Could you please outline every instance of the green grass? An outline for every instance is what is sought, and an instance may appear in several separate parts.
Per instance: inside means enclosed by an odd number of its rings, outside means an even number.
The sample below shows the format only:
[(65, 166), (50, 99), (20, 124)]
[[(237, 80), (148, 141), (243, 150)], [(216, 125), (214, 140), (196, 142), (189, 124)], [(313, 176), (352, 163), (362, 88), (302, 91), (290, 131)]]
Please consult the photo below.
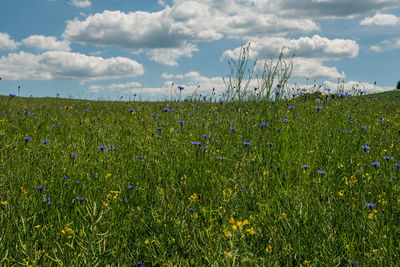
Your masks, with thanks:
[[(400, 163), (399, 133), (400, 129), (398, 91), (376, 95), (377, 101), (370, 97), (338, 98), (317, 103), (303, 98), (271, 104), (263, 102), (226, 103), (192, 102), (100, 102), (49, 98), (45, 99), (0, 97), (0, 156), (0, 263), (5, 266), (20, 265), (48, 266), (59, 265), (104, 266), (108, 265), (185, 266), (291, 266), (295, 265), (328, 266), (345, 266), (357, 261), (363, 265), (400, 265), (400, 189), (399, 170), (394, 163)], [(371, 162), (381, 162), (378, 167), (371, 166)], [(366, 152), (362, 148), (365, 144), (371, 148)], [(102, 152), (98, 146), (108, 146)], [(200, 147), (191, 143), (201, 141)], [(322, 106), (323, 110), (316, 110), (315, 106)], [(365, 203), (377, 205), (372, 208)], [(270, 124), (262, 128), (261, 123)]]

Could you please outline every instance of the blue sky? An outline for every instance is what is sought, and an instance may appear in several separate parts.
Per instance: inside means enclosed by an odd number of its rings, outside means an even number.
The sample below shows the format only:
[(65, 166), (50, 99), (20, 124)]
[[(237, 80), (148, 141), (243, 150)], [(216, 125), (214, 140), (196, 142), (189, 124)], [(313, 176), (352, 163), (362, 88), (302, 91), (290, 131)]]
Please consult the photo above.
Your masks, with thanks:
[[(295, 54), (291, 85), (297, 83), (301, 86), (314, 82), (335, 89), (338, 77), (348, 89), (358, 82), (362, 88), (370, 92), (394, 89), (400, 77), (400, 4), (399, 0), (276, 0), (189, 0), (142, 0), (2, 0), (0, 18), (0, 94), (16, 93), (19, 85), (21, 96), (54, 96), (95, 99), (119, 99), (122, 95), (125, 99), (135, 94), (143, 100), (154, 100), (169, 97), (172, 83), (185, 87), (182, 93), (189, 95), (199, 86), (198, 92), (207, 95), (214, 87), (220, 94), (224, 89), (222, 78), (227, 76), (230, 71), (227, 61), (237, 57), (240, 46), (250, 42), (250, 56), (260, 63), (270, 58), (276, 58), (283, 46), (291, 47), (286, 56)], [(255, 80), (250, 84), (256, 86)]]

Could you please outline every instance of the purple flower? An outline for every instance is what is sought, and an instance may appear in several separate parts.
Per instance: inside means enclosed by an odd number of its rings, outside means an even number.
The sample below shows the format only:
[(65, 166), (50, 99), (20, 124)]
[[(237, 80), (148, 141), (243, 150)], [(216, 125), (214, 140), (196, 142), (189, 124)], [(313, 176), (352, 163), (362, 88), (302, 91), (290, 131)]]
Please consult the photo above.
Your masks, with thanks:
[(167, 112), (171, 110), (169, 108), (165, 108), (164, 107), (163, 112)]
[(9, 95), (11, 98), (16, 97), (16, 96), (17, 95), (13, 94), (10, 93)]
[(86, 198), (78, 196), (77, 195), (76, 200), (77, 200), (81, 202), (86, 200)]
[(209, 136), (204, 134), (203, 135), (204, 140), (205, 139), (209, 138)]
[(120, 202), (128, 203), (127, 202), (129, 201), (126, 199), (121, 199)]
[(47, 140), (43, 140), (42, 143), (44, 144), (48, 144), (50, 142)]
[(157, 127), (158, 132), (159, 131), (163, 130), (163, 128), (159, 127)]
[(71, 154), (71, 157), (76, 158), (79, 156), (76, 154)]
[(360, 262), (358, 260), (354, 260), (353, 262), (353, 260), (349, 260), (350, 263), (358, 264)]
[(393, 165), (397, 168), (400, 168), (400, 164), (396, 163)]
[(371, 165), (375, 167), (379, 166), (380, 164), (380, 162), (372, 162)]
[(261, 122), (260, 127), (265, 127), (269, 126), (269, 123), (262, 123)]
[(128, 109), (128, 111), (132, 113), (133, 112), (135, 112), (135, 109)]
[(29, 142), (30, 140), (31, 142), (31, 138), (27, 137), (24, 138), (25, 143)]
[(96, 147), (102, 151), (106, 150), (107, 148), (107, 146), (105, 146), (101, 145), (101, 146)]
[(277, 90), (275, 90), (275, 94), (278, 96), (282, 94)]
[(51, 198), (50, 197), (42, 201), (45, 202), (49, 205), (51, 204)]
[(185, 88), (181, 86), (180, 86), (176, 87), (181, 91)]
[(194, 208), (189, 208), (189, 211), (196, 211), (196, 209)]
[(41, 186), (37, 186), (36, 189), (37, 190), (41, 192), (45, 191), (46, 189), (45, 188)]
[(309, 169), (311, 167), (308, 165), (303, 165), (301, 168), (305, 169)]
[(283, 86), (281, 84), (277, 84), (276, 86), (277, 88), (281, 88)]
[(158, 139), (162, 139), (163, 137), (158, 135), (154, 136)]
[(364, 145), (360, 147), (365, 151), (369, 150), (371, 148), (367, 145)]
[(191, 141), (192, 145), (199, 146), (203, 143), (199, 142), (192, 142)]
[(89, 110), (84, 110), (85, 113), (89, 113)]
[(229, 127), (229, 131), (230, 130), (234, 132), (236, 132), (236, 129), (232, 127)]
[(318, 173), (321, 174), (327, 174), (327, 172), (323, 170), (318, 170)]
[(247, 147), (252, 145), (251, 144), (250, 142), (249, 142), (243, 142), (242, 144)]
[(295, 106), (289, 106), (288, 109), (291, 110), (295, 109)]
[(287, 123), (289, 120), (286, 118), (284, 118), (283, 121), (285, 123)]
[(361, 127), (365, 132), (367, 129), (367, 127), (363, 125)]
[(144, 159), (146, 157), (144, 156), (136, 156), (137, 159)]
[(315, 106), (315, 109), (318, 111), (323, 109), (323, 107), (321, 106)]
[(158, 118), (160, 116), (156, 114), (153, 114), (152, 117), (154, 118)]
[(182, 126), (184, 123), (184, 121), (179, 121), (179, 124)]
[(375, 207), (376, 205), (377, 204), (369, 203), (365, 203), (365, 205), (371, 207)]
[(389, 160), (393, 160), (393, 157), (385, 156), (384, 155), (383, 159), (388, 161)]
[(136, 186), (128, 185), (128, 188), (132, 190), (136, 188)]

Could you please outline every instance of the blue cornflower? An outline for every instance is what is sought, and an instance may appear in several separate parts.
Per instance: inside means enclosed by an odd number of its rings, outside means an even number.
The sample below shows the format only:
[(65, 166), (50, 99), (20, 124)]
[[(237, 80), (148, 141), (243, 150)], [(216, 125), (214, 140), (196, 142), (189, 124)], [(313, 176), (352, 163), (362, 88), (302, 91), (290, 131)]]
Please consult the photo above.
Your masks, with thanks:
[(283, 86), (281, 84), (277, 84), (276, 86), (277, 88), (281, 88)]
[(393, 157), (385, 156), (382, 158), (385, 160), (393, 160)]
[(143, 263), (139, 261), (135, 261), (135, 264), (139, 266), (144, 266), (144, 263)]
[(71, 154), (71, 157), (76, 158), (79, 156), (76, 154)]
[(278, 96), (282, 94), (277, 90), (275, 90), (275, 94)]
[(365, 132), (367, 129), (367, 127), (363, 125), (361, 127)]
[(159, 131), (163, 130), (163, 128), (159, 127), (157, 127), (158, 132)]
[(327, 174), (327, 172), (323, 170), (318, 170), (318, 173), (321, 174)]
[(27, 137), (24, 138), (25, 143), (29, 142), (30, 140), (31, 142), (31, 138)]
[(360, 147), (365, 151), (369, 150), (371, 148), (367, 145), (364, 145)]
[(375, 207), (376, 205), (377, 204), (369, 203), (365, 203), (365, 205), (371, 207)]
[(247, 147), (247, 146), (251, 146), (251, 143), (249, 142), (243, 142), (242, 144)]
[(85, 201), (87, 199), (84, 197), (77, 196), (75, 199), (81, 202), (81, 201)]
[(276, 166), (274, 165), (269, 165), (270, 168), (274, 168)]
[(128, 188), (132, 190), (136, 188), (136, 186), (128, 185)]
[(121, 199), (120, 202), (128, 203), (127, 202), (129, 201), (126, 199)]
[(236, 132), (236, 129), (232, 127), (229, 127), (230, 130), (234, 132)]
[(47, 140), (42, 140), (43, 145), (44, 144), (48, 144), (50, 142)]
[(285, 123), (287, 123), (289, 120), (286, 118), (284, 118), (283, 121)]
[(163, 112), (167, 112), (171, 110), (169, 108), (165, 108), (164, 107)]
[(354, 260), (353, 262), (353, 260), (349, 260), (350, 263), (358, 264), (360, 262), (358, 260)]
[(130, 109), (132, 108), (128, 109), (128, 111), (132, 113), (133, 112), (135, 112), (135, 109)]
[(179, 121), (179, 124), (182, 126), (184, 123), (184, 121)]
[(163, 137), (158, 135), (154, 136), (159, 139), (162, 139)]
[(67, 179), (71, 178), (69, 176), (65, 175), (64, 174), (63, 178)]
[(397, 168), (400, 168), (400, 164), (396, 163), (393, 165)]
[(301, 168), (305, 169), (309, 169), (311, 167), (308, 165), (303, 165)]
[(36, 189), (37, 190), (42, 192), (46, 190), (45, 188), (41, 186), (37, 186)]
[(380, 164), (380, 162), (372, 162), (371, 165), (375, 167), (379, 166)]
[(269, 126), (269, 123), (262, 123), (261, 122), (260, 127), (265, 127)]
[(89, 113), (89, 110), (84, 110), (85, 113)]
[(42, 201), (45, 202), (49, 205), (51, 204), (51, 198), (50, 197)]
[(289, 106), (288, 109), (291, 110), (295, 109), (295, 106)]
[(144, 159), (146, 157), (144, 156), (136, 156), (137, 159)]
[(153, 114), (152, 117), (154, 118), (158, 118), (160, 116), (156, 114)]
[(323, 109), (323, 107), (321, 106), (315, 106), (315, 109), (318, 111)]
[(209, 138), (209, 136), (204, 134), (203, 135), (204, 140), (205, 139)]
[(17, 95), (13, 94), (10, 93), (9, 95), (11, 98), (16, 97), (16, 96)]
[(176, 87), (181, 91), (185, 88), (181, 86), (180, 86)]
[(189, 208), (189, 211), (196, 211), (196, 209), (194, 208)]
[(107, 148), (107, 146), (105, 146), (101, 145), (101, 146), (96, 147), (102, 151), (106, 150)]
[(203, 143), (199, 142), (192, 142), (191, 141), (192, 145), (199, 146)]
[(225, 103), (225, 101), (221, 100), (220, 100), (217, 102), (221, 104), (221, 105)]

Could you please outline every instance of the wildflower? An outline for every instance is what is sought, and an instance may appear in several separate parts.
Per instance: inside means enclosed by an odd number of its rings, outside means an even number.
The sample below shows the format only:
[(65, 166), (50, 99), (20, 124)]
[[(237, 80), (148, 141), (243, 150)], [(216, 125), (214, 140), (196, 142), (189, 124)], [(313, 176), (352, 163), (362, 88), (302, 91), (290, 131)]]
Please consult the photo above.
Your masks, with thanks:
[(42, 140), (43, 145), (44, 144), (48, 144), (50, 142), (47, 140)]
[(132, 190), (136, 188), (136, 186), (128, 185), (128, 188)]
[(277, 90), (275, 90), (275, 92), (276, 96), (278, 96), (282, 94)]
[(315, 109), (318, 111), (323, 109), (323, 107), (321, 106), (315, 106)]
[(400, 164), (396, 163), (393, 165), (397, 168), (400, 168)]
[(158, 139), (162, 139), (163, 137), (158, 135), (154, 136)]
[(89, 110), (84, 110), (85, 113), (89, 113)]
[(269, 123), (261, 123), (260, 125), (261, 127), (265, 127), (269, 126)]
[(73, 158), (77, 158), (79, 156), (76, 154), (71, 154), (72, 159)]
[(365, 205), (371, 207), (375, 207), (376, 205), (377, 204), (369, 203), (365, 203)]
[(4, 206), (8, 205), (8, 202), (6, 201), (1, 201), (0, 204)]
[(24, 138), (25, 143), (29, 142), (30, 140), (31, 142), (31, 138), (27, 137)]
[(158, 118), (160, 116), (156, 114), (153, 114), (152, 117), (154, 118)]
[(204, 134), (203, 135), (204, 140), (205, 139), (209, 138), (209, 136)]
[(367, 127), (363, 125), (361, 127), (365, 132), (367, 129)]
[(360, 262), (358, 260), (354, 260), (353, 262), (353, 260), (349, 260), (350, 263), (358, 264)]
[(289, 120), (286, 118), (284, 118), (283, 121), (285, 123), (287, 123)]
[(281, 84), (277, 84), (276, 86), (277, 88), (281, 88), (283, 86)]
[(251, 143), (249, 142), (243, 142), (242, 144), (247, 147), (247, 146), (251, 146)]
[(251, 234), (249, 235), (254, 235), (255, 233), (254, 228), (252, 227), (248, 229), (246, 229), (246, 233)]
[(86, 200), (86, 198), (78, 196), (75, 198), (75, 199), (81, 202)]
[(371, 165), (375, 167), (379, 166), (380, 164), (380, 162), (372, 162)]
[(236, 132), (236, 128), (230, 127), (229, 126), (229, 130), (234, 131), (232, 132)]
[(163, 128), (159, 127), (157, 127), (158, 132), (159, 131), (163, 130)]
[(35, 225), (34, 228), (36, 229), (38, 229), (42, 226), (40, 225)]
[(96, 147), (102, 151), (106, 150), (107, 148), (107, 146), (105, 146), (101, 145), (101, 146)]
[(321, 174), (327, 174), (327, 172), (323, 170), (318, 170), (318, 173)]
[(171, 110), (169, 108), (165, 108), (164, 107), (163, 112), (167, 112)]
[(135, 112), (135, 109), (128, 109), (128, 111), (132, 113)]
[(311, 167), (308, 165), (303, 165), (301, 168), (305, 169), (309, 169)]
[(295, 106), (289, 106), (288, 109), (291, 110), (295, 109)]
[(50, 197), (42, 201), (45, 202), (49, 205), (51, 204), (51, 198)]
[(139, 261), (135, 261), (135, 264), (139, 266), (144, 266), (144, 263), (143, 263)]
[(144, 159), (146, 157), (144, 156), (136, 156), (137, 159)]
[(382, 158), (385, 160), (393, 160), (393, 157), (385, 156)]
[(36, 189), (37, 190), (41, 192), (45, 191), (45, 188), (41, 186), (37, 186)]
[(111, 173), (107, 173), (105, 177), (107, 179), (111, 177), (112, 176)]
[(181, 91), (185, 88), (181, 86), (180, 86), (176, 87)]
[(196, 211), (196, 209), (194, 208), (189, 208), (189, 211)]
[(184, 123), (184, 121), (179, 121), (179, 123), (182, 127)]
[(129, 201), (125, 199), (121, 199), (120, 202), (128, 203), (127, 202)]
[(365, 151), (369, 150), (371, 148), (367, 145), (364, 145), (360, 147)]
[(197, 142), (192, 142), (191, 141), (192, 145), (199, 146), (203, 143)]

